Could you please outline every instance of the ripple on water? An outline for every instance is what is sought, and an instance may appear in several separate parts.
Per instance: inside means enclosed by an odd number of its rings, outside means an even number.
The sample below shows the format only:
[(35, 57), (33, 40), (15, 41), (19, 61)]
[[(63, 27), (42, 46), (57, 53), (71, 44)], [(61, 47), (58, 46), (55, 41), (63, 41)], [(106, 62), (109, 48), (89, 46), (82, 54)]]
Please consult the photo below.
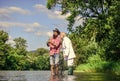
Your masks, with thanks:
[(50, 75), (50, 71), (0, 71), (0, 81), (120, 81), (120, 76), (115, 75), (111, 74), (101, 73), (76, 73), (73, 75), (69, 75), (69, 77), (65, 71), (65, 75), (63, 76), (52, 76)]

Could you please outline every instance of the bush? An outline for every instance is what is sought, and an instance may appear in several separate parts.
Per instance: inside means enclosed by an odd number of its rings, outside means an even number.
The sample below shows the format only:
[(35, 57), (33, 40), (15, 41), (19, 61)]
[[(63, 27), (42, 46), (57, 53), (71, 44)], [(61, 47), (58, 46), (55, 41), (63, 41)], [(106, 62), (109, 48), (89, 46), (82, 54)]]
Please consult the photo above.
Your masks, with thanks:
[(87, 63), (83, 64), (80, 64), (77, 68), (76, 66), (76, 71), (87, 72), (110, 72), (118, 74), (120, 74), (120, 62), (116, 62), (110, 61), (110, 62), (102, 60), (99, 55), (91, 55), (93, 56), (89, 57)]
[(120, 75), (120, 62), (118, 63), (114, 62), (110, 62), (100, 61), (102, 62), (91, 64), (93, 63), (80, 64), (76, 69), (76, 71), (85, 72), (109, 72), (113, 73), (118, 74)]

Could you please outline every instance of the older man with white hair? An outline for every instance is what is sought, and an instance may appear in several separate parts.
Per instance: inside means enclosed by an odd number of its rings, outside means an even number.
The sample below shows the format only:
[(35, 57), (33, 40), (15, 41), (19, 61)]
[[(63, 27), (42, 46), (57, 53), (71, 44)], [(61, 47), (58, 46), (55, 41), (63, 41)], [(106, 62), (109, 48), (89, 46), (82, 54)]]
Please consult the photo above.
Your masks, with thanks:
[(71, 41), (66, 35), (64, 32), (60, 32), (62, 33), (60, 35), (63, 41), (62, 44), (63, 53), (64, 57), (67, 61), (68, 67), (68, 75), (72, 75), (73, 73), (73, 69), (74, 59), (76, 56), (73, 49)]

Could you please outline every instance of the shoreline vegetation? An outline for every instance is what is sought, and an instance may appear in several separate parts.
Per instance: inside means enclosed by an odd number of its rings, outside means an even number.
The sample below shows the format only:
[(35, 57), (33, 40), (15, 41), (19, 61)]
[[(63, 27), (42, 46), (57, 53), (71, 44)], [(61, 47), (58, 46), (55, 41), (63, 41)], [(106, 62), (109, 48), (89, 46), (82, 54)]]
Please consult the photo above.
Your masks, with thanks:
[(92, 56), (88, 58), (87, 63), (82, 63), (78, 65), (75, 69), (75, 72), (99, 72), (108, 73), (112, 73), (118, 75), (120, 75), (120, 61), (106, 61), (101, 59), (99, 55), (92, 55)]
[[(84, 64), (79, 64), (81, 65), (77, 66), (74, 72), (81, 72), (94, 73), (94, 72), (97, 73), (95, 72), (106, 73), (110, 73), (118, 75), (120, 75), (120, 61), (119, 63), (113, 62), (104, 62), (100, 64), (95, 63), (97, 64), (92, 64), (88, 63)], [(111, 67), (111, 65), (112, 65), (112, 66)]]

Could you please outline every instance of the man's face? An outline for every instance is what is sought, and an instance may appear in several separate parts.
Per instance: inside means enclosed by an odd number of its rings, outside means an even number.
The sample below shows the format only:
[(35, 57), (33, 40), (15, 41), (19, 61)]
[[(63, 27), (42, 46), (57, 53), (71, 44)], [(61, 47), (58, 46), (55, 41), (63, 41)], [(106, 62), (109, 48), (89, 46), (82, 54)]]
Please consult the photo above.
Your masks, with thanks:
[(60, 35), (61, 39), (65, 38), (64, 37), (62, 33)]
[(54, 37), (57, 37), (58, 35), (58, 33), (54, 31), (53, 34)]

